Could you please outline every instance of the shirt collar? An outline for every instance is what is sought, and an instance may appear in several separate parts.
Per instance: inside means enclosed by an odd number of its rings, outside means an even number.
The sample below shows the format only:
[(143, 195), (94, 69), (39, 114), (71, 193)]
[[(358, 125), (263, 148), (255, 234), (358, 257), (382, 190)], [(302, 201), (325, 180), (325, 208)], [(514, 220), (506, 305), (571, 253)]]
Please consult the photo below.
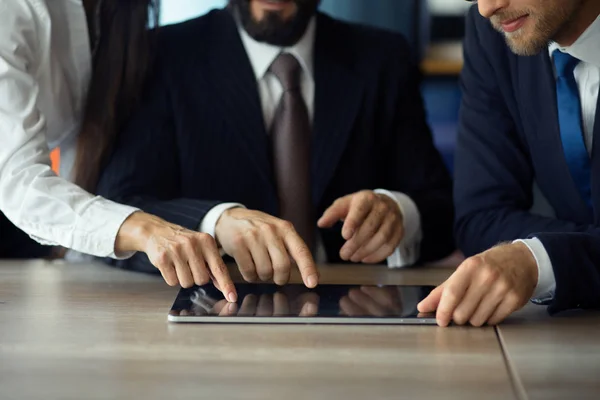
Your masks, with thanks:
[(553, 41), (549, 46), (550, 56), (557, 49), (574, 57), (584, 62), (600, 67), (600, 52), (598, 49), (598, 45), (600, 42), (600, 16), (599, 16), (574, 43), (570, 46), (563, 47)]
[(313, 78), (313, 73), (314, 45), (316, 30), (316, 20), (313, 16), (303, 36), (294, 46), (288, 47), (280, 47), (257, 41), (254, 39), (238, 24), (238, 26), (243, 44), (250, 61), (257, 80), (263, 79), (269, 68), (280, 53), (289, 53), (295, 56), (298, 60), (307, 76)]

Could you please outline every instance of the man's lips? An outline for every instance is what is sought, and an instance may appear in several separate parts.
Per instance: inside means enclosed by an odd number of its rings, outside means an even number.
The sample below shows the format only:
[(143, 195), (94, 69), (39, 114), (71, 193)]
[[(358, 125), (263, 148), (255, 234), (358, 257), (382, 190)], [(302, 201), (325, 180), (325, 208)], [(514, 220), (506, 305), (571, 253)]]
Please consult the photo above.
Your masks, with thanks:
[(516, 31), (522, 27), (525, 23), (526, 22), (529, 15), (525, 15), (518, 18), (510, 20), (505, 21), (501, 23), (501, 26), (504, 32), (509, 33), (515, 32)]

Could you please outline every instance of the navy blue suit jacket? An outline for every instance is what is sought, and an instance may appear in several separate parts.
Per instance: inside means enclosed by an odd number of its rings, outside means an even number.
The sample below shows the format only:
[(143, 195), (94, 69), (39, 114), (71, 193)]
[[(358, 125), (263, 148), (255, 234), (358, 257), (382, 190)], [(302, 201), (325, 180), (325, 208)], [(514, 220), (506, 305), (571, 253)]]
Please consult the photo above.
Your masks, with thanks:
[[(563, 153), (558, 121), (555, 78), (550, 57), (547, 51), (530, 57), (517, 56), (509, 50), (502, 35), (494, 30), (488, 20), (480, 16), (474, 6), (468, 17), (465, 44), (465, 65), (461, 79), (464, 96), (461, 109), (455, 173), (456, 235), (460, 248), (468, 255), (479, 253), (501, 242), (523, 238), (538, 237), (544, 245), (551, 259), (557, 283), (555, 297), (549, 311), (556, 312), (567, 308), (600, 306), (600, 120), (600, 106), (596, 121), (592, 166), (592, 193), (595, 213), (590, 212), (580, 195), (571, 176)], [(556, 218), (540, 217), (529, 212), (533, 202), (532, 186), (535, 181), (556, 212)]]
[[(206, 213), (214, 206), (223, 202), (239, 202), (250, 208), (278, 216), (278, 202), (271, 159), (270, 142), (265, 128), (256, 79), (233, 18), (228, 11), (219, 10), (194, 20), (162, 29), (157, 70), (143, 97), (141, 105), (120, 137), (99, 184), (98, 194), (136, 207), (196, 231)], [(315, 94), (311, 168), (313, 200), (318, 217), (339, 197), (361, 190), (381, 187), (406, 193), (415, 201), (421, 213), (424, 238), (421, 249), (423, 261), (438, 259), (451, 253), (455, 246), (452, 235), (453, 213), (451, 180), (434, 145), (427, 125), (418, 86), (418, 74), (410, 63), (409, 46), (400, 35), (343, 23), (318, 14), (314, 64)], [(338, 261), (343, 240), (338, 226), (321, 232), (330, 262)], [(153, 271), (144, 254), (123, 263), (129, 268)]]

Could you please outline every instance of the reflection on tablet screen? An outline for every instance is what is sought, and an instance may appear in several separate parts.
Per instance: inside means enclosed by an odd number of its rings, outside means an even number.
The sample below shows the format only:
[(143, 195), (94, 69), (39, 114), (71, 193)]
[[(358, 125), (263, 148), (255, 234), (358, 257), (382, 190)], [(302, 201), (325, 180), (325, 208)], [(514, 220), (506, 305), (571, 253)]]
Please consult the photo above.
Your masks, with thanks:
[(182, 290), (173, 307), (170, 315), (187, 316), (235, 317), (338, 317), (422, 318), (431, 317), (431, 314), (419, 314), (416, 305), (429, 294), (433, 287), (429, 286), (387, 286), (321, 285), (315, 289), (309, 289), (302, 285), (288, 285), (283, 287), (267, 284), (237, 284), (238, 303), (228, 303), (219, 291), (211, 285)]

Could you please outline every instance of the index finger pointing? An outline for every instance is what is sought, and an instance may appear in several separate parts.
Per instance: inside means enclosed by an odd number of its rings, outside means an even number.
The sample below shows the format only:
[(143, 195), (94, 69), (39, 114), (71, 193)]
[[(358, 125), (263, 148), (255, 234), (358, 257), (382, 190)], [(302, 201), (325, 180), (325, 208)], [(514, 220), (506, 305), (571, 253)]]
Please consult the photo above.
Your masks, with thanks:
[(351, 198), (348, 195), (335, 201), (324, 213), (317, 223), (320, 228), (330, 228), (337, 222), (344, 219), (347, 215), (349, 210)]
[(229, 272), (216, 246), (213, 241), (212, 245), (204, 246), (204, 255), (212, 275), (216, 281), (216, 285), (221, 291), (229, 302), (237, 302), (237, 293)]
[(443, 327), (448, 326), (451, 321), (454, 311), (461, 302), (462, 302), (467, 289), (470, 283), (470, 274), (466, 273), (465, 270), (459, 270), (452, 276), (448, 280), (444, 285), (444, 287), (439, 304), (437, 309), (436, 316), (439, 325)]
[(441, 297), (444, 287), (444, 283), (431, 291), (429, 295), (419, 303), (417, 307), (419, 312), (423, 313), (427, 313), (432, 312), (437, 310)]
[(361, 226), (373, 208), (373, 204), (361, 197), (355, 197), (351, 203), (348, 214), (344, 222), (342, 229), (342, 235), (346, 241), (351, 239)]
[(289, 253), (296, 263), (303, 280), (303, 281), (307, 287), (312, 288), (316, 287), (318, 283), (319, 275), (311, 253), (308, 247), (296, 232), (294, 231), (289, 233), (285, 236), (284, 241)]

